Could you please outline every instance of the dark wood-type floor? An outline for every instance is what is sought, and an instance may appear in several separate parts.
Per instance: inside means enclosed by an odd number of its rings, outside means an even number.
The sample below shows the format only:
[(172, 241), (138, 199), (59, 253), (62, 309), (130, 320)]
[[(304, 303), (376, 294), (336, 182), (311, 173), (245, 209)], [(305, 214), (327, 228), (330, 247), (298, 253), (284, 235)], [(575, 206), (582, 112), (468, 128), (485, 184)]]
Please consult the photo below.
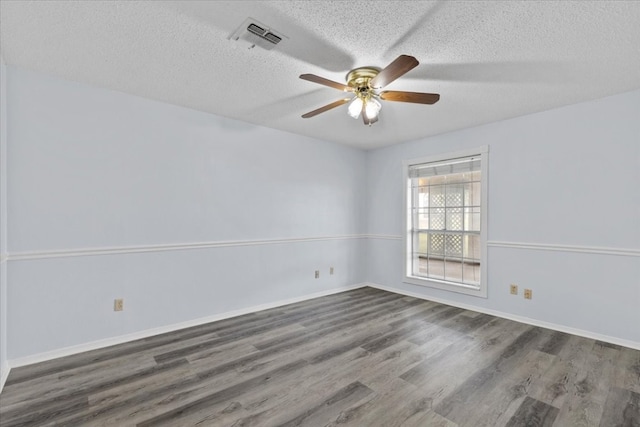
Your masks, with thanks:
[(633, 350), (435, 303), (368, 288), (363, 288), (98, 350), (12, 370), (0, 398), (0, 426), (74, 425), (163, 426), (476, 426), (640, 426), (640, 351)]

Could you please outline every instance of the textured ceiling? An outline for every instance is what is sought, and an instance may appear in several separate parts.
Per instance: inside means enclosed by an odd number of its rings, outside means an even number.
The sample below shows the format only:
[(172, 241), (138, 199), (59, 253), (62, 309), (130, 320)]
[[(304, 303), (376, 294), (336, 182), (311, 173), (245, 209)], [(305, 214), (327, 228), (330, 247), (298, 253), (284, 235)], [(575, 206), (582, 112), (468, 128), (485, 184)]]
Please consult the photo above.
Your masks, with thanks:
[[(68, 79), (180, 105), (260, 125), (367, 149), (406, 141), (640, 88), (640, 2), (634, 1), (311, 1), (0, 1), (0, 51), (7, 64), (48, 73)], [(313, 73), (342, 83), (348, 70), (361, 66), (383, 67), (401, 54), (414, 55), (421, 64), (386, 89), (441, 93), (441, 101), (431, 106), (384, 101), (379, 121), (370, 128), (347, 116), (345, 105), (307, 120), (300, 115), (341, 98), (343, 92), (298, 79), (299, 74)], [(271, 51), (228, 38), (247, 17), (252, 17), (289, 37)]]

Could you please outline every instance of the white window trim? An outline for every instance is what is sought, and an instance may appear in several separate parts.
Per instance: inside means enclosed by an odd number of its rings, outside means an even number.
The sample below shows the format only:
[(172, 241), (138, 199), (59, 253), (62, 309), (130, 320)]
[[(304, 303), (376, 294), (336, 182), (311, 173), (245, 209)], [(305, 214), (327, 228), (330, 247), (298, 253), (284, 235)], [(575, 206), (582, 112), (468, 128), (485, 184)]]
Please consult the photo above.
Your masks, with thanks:
[[(408, 159), (403, 161), (403, 180), (402, 184), (403, 194), (403, 209), (404, 227), (403, 240), (404, 244), (403, 257), (403, 282), (415, 285), (423, 286), (486, 298), (488, 289), (487, 258), (487, 231), (488, 171), (488, 161), (489, 145), (476, 148), (437, 154), (419, 158)], [(481, 255), (481, 279), (479, 288), (469, 285), (429, 278), (411, 276), (411, 241), (412, 243), (410, 213), (408, 204), (410, 195), (407, 186), (409, 178), (408, 170), (410, 166), (418, 164), (435, 162), (470, 156), (480, 156), (481, 160), (481, 231), (480, 235)]]

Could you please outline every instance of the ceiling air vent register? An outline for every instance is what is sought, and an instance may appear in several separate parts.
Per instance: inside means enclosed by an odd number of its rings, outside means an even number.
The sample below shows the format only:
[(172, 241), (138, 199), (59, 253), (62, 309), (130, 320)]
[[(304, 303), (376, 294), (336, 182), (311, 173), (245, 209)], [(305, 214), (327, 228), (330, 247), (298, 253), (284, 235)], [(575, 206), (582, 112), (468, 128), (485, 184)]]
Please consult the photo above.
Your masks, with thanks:
[(249, 49), (258, 46), (267, 50), (271, 50), (278, 44), (287, 39), (283, 34), (267, 25), (263, 24), (252, 18), (247, 18), (233, 33), (228, 39), (236, 41), (241, 40), (248, 42), (250, 44)]

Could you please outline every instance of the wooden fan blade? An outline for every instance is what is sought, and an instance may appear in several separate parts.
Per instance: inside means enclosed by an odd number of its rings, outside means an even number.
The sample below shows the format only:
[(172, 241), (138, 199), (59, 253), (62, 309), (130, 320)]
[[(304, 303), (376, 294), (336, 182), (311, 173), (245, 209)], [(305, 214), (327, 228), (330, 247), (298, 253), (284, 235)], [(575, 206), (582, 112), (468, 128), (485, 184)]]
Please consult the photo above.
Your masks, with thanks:
[(316, 75), (312, 74), (303, 74), (299, 76), (301, 79), (320, 84), (337, 89), (347, 92), (353, 92), (354, 89), (352, 87), (336, 82), (332, 81)]
[(437, 102), (440, 98), (440, 94), (428, 93), (411, 92), (399, 91), (384, 91), (380, 93), (380, 98), (384, 100), (391, 101), (406, 102), (424, 104), (433, 104)]
[(373, 78), (370, 82), (370, 86), (377, 89), (382, 88), (417, 66), (419, 63), (415, 57), (405, 55), (401, 55), (396, 59)]
[(317, 115), (342, 105), (350, 101), (350, 99), (349, 98), (345, 98), (334, 102), (302, 115), (302, 118), (309, 118)]

